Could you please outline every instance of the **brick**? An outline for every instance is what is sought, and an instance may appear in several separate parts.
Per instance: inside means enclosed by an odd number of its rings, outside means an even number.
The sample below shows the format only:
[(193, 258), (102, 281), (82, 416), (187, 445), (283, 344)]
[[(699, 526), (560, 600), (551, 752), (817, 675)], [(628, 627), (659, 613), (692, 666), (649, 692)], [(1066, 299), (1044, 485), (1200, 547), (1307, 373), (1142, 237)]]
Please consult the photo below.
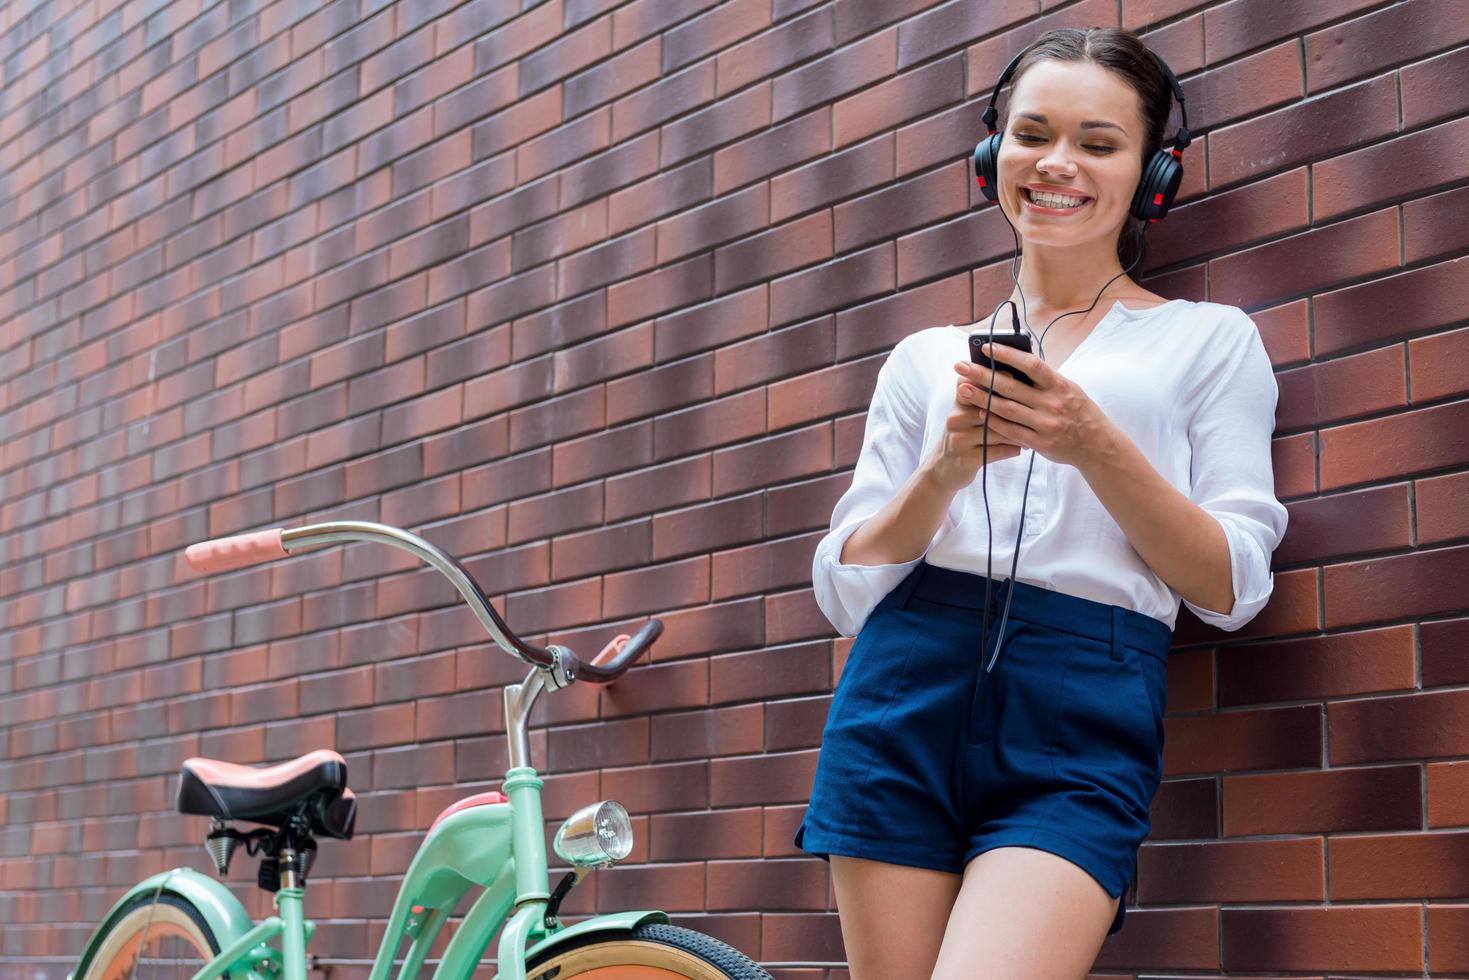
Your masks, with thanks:
[(691, 259), (617, 284), (607, 289), (607, 321), (609, 326), (618, 326), (638, 320), (644, 320), (709, 298), (713, 280), (711, 256), (696, 256)]
[(1416, 902), (1402, 905), (1345, 905), (1322, 908), (1226, 909), (1219, 911), (1222, 955), (1218, 963), (1227, 971), (1283, 969), (1322, 972), (1416, 971), (1422, 969), (1422, 906)]
[[(1302, 98), (1305, 91), (1298, 41), (1291, 39), (1260, 52), (1222, 66), (1212, 68), (1181, 83), (1189, 110), (1191, 132), (1210, 131), (1244, 117), (1256, 115)], [(1170, 62), (1170, 66), (1177, 75), (1181, 70)]]
[(1425, 473), (1444, 466), (1461, 465), (1469, 455), (1469, 444), (1464, 435), (1469, 416), (1469, 401), (1444, 404), (1329, 428), (1321, 433), (1320, 471), (1322, 489), (1334, 489), (1387, 478)]
[(657, 258), (659, 262), (667, 262), (757, 232), (769, 225), (769, 192), (766, 184), (757, 184), (742, 191), (725, 196), (702, 206), (688, 209), (657, 224)]
[(1348, 279), (1366, 276), (1397, 268), (1400, 248), (1396, 208), (1388, 208), (1209, 261), (1212, 301), (1245, 307), (1267, 303), (1340, 284)]
[(1147, 243), (1149, 263), (1169, 264), (1198, 258), (1223, 249), (1237, 250), (1252, 243), (1271, 239), (1303, 230), (1311, 224), (1307, 169), (1302, 167), (1245, 186), (1180, 205), (1170, 211), (1167, 219), (1149, 229)]
[(615, 101), (612, 107), (612, 143), (619, 143), (650, 128), (713, 100), (714, 96), (714, 63), (706, 60), (675, 74), (669, 75), (655, 83)]
[(1414, 128), (1463, 112), (1469, 105), (1469, 97), (1458, 82), (1469, 68), (1469, 47), (1462, 47), (1439, 56), (1404, 67), (1399, 72), (1404, 128)]
[(714, 193), (720, 195), (798, 163), (819, 157), (831, 149), (830, 108), (820, 107), (715, 152), (714, 159)]
[(689, 0), (678, 4), (659, 3), (652, 0), (636, 0), (614, 12), (614, 48), (619, 50), (646, 37), (663, 31), (713, 5), (716, 0)]
[(561, 208), (573, 207), (644, 178), (658, 169), (658, 132), (650, 132), (627, 143), (619, 144), (561, 172), (560, 180)]
[(1013, 252), (1014, 239), (1009, 226), (997, 210), (997, 205), (967, 215), (897, 238), (898, 287), (903, 288), (912, 283), (971, 267), (978, 261), (983, 261)]
[(871, 353), (890, 350), (903, 336), (928, 327), (973, 323), (969, 274), (962, 273), (921, 286), (907, 289), (890, 296), (839, 312), (836, 317), (835, 344), (835, 359), (840, 362)]
[(1469, 475), (1459, 473), (1417, 481), (1414, 506), (1418, 543), (1425, 544), (1445, 542), (1469, 536)]
[(782, 221), (792, 216), (872, 188), (892, 179), (892, 143), (889, 137), (881, 136), (851, 148), (825, 156), (816, 162), (775, 176), (769, 183), (771, 221)]
[[(1204, 66), (1204, 48), (1203, 13), (1197, 13), (1141, 35), (1145, 44), (1166, 61), (1176, 76), (1191, 74)], [(1124, 0), (1124, 27), (1128, 11), (1128, 1)], [(1185, 3), (1184, 10), (1191, 4)]]
[[(1002, 3), (992, 3), (981, 9), (972, 4), (950, 2), (936, 5), (898, 25), (898, 67), (902, 69), (978, 39), (1035, 15), (1035, 5), (1014, 0), (1006, 0)], [(975, 82), (969, 94), (983, 86), (987, 97), (999, 72), (998, 67), (989, 77), (987, 85)]]
[(756, 86), (664, 125), (661, 132), (660, 165), (666, 167), (768, 127), (771, 120), (771, 99), (768, 85)]
[(779, 273), (830, 257), (832, 252), (830, 211), (821, 211), (799, 220), (789, 222), (715, 250), (715, 294), (727, 292)]
[(1279, 397), (1276, 414), (1278, 431), (1314, 426), (1362, 416), (1407, 408), (1408, 399), (1403, 350), (1395, 345), (1320, 362), (1277, 374)]
[(609, 232), (618, 233), (711, 199), (711, 165), (707, 159), (699, 158), (676, 168), (661, 172), (656, 176), (615, 193), (608, 200)]
[(861, 140), (914, 118), (926, 115), (939, 108), (961, 101), (964, 95), (963, 60), (962, 55), (954, 55), (902, 74), (836, 102), (833, 106), (834, 145), (839, 147)]
[(1318, 91), (1469, 41), (1469, 20), (1463, 16), (1464, 12), (1453, 0), (1417, 0), (1413, 3), (1378, 10), (1304, 36), (1305, 60), (1310, 91)]
[(803, 65), (778, 77), (773, 84), (773, 120), (780, 121), (832, 100), (894, 73), (896, 69), (896, 29), (891, 28)]
[(771, 22), (771, 0), (733, 0), (697, 17), (689, 19), (663, 34), (662, 71), (666, 73), (720, 50), (769, 26)]
[(742, 337), (764, 332), (770, 306), (770, 296), (763, 284), (679, 312), (659, 317), (654, 324), (654, 360), (661, 362), (733, 342)]
[(1469, 119), (1460, 119), (1313, 164), (1312, 170), (1312, 207), (1314, 219), (1319, 220), (1431, 190), (1469, 177)]
[(564, 86), (564, 111), (568, 117), (573, 117), (660, 78), (661, 38), (654, 37), (566, 79)]
[(1392, 76), (1385, 75), (1210, 132), (1207, 137), (1210, 187), (1216, 189), (1336, 154), (1392, 134), (1397, 130), (1396, 89)]
[[(1423, 824), (1419, 766), (1413, 765), (1350, 768), (1316, 772), (1224, 776), (1222, 796), (1225, 834), (1230, 836), (1325, 833), (1340, 831), (1417, 831)], [(1272, 887), (1269, 900), (1281, 900), (1285, 890)], [(1317, 871), (1322, 870), (1318, 853)]]
[(537, 49), (519, 60), (519, 96), (523, 98), (567, 76), (608, 55), (612, 48), (612, 16), (603, 16), (574, 30), (567, 31), (551, 43)]
[(1413, 264), (1463, 251), (1469, 244), (1469, 231), (1455, 219), (1469, 203), (1469, 189), (1460, 188), (1408, 202), (1403, 207), (1404, 235), (1404, 259), (1406, 264)]
[[(1138, 855), (1138, 901), (1143, 904), (1174, 904), (1212, 902), (1307, 901), (1321, 901), (1326, 895), (1326, 857), (1323, 839), (1317, 836), (1278, 840), (1193, 842), (1141, 849)], [(1207, 870), (1206, 875), (1189, 871)]]
[(1371, 0), (1326, 0), (1306, 6), (1282, 6), (1259, 0), (1233, 0), (1205, 11), (1205, 41), (1210, 63), (1226, 60), (1263, 45), (1308, 30), (1312, 27), (1348, 16), (1371, 4)]
[[(1324, 599), (1328, 626), (1378, 621), (1403, 616), (1421, 616), (1457, 612), (1462, 609), (1462, 597), (1455, 594), (1453, 576), (1462, 575), (1469, 558), (1469, 547), (1450, 547), (1418, 551), (1410, 554), (1327, 567), (1324, 574)], [(1371, 597), (1368, 579), (1384, 573), (1399, 576), (1405, 591)]]
[[(1105, 0), (1084, 0), (1078, 3), (1033, 19), (1023, 26), (983, 40), (967, 48), (968, 95), (977, 96), (982, 92), (985, 102), (978, 107), (982, 110), (1001, 72), (1011, 59), (1043, 32), (1060, 27), (1084, 28), (1093, 25), (1114, 23), (1116, 16), (1116, 6)], [(1000, 9), (1000, 16), (1012, 18), (997, 24), (989, 18), (989, 7), (983, 10), (971, 9), (955, 25), (957, 35), (966, 38), (987, 35), (998, 26), (1002, 27), (1031, 15), (1032, 11), (1017, 3), (1007, 2)], [(1002, 91), (997, 107), (1001, 112), (1001, 119), (1005, 118), (1008, 94)]]
[(895, 285), (895, 254), (891, 243), (883, 243), (873, 247), (835, 259), (816, 268), (778, 279), (771, 283), (770, 318), (772, 326), (811, 316), (837, 305), (844, 305), (892, 290)]
[(755, 81), (772, 76), (784, 68), (832, 48), (834, 39), (832, 6), (823, 5), (817, 9), (720, 52), (716, 61), (717, 94), (722, 97)]
[(1314, 341), (1316, 354), (1333, 353), (1363, 345), (1414, 336), (1459, 320), (1469, 289), (1469, 279), (1463, 272), (1469, 265), (1462, 257), (1456, 259), (1329, 292), (1314, 299), (1316, 329)]
[(1409, 547), (1412, 542), (1406, 484), (1395, 485), (1297, 502), (1290, 507), (1290, 523), (1275, 555), (1275, 560), (1285, 564), (1296, 564), (1308, 560), (1316, 561), (1375, 551), (1391, 551)]
[(547, 134), (521, 144), (516, 150), (516, 170), (520, 179), (527, 181), (559, 169), (568, 164), (608, 148), (611, 119), (611, 110), (603, 108), (573, 121)]
[(1233, 651), (1219, 662), (1219, 705), (1228, 706), (1277, 701), (1310, 700), (1409, 689), (1415, 687), (1414, 647), (1411, 627), (1397, 626), (1335, 635), (1264, 643)]
[(834, 250), (839, 253), (965, 212), (968, 207), (968, 168), (964, 162), (957, 163), (909, 180), (890, 185), (870, 194), (840, 204), (833, 208)]

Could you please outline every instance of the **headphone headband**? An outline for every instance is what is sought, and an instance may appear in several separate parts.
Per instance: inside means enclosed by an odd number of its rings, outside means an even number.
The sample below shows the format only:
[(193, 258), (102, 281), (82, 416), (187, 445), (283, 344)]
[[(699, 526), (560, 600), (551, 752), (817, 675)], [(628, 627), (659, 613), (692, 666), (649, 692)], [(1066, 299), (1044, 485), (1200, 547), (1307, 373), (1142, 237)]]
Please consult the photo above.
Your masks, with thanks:
[[(1191, 143), (1191, 135), (1187, 128), (1186, 108), (1184, 96), (1180, 85), (1166, 62), (1150, 49), (1144, 46), (1145, 50), (1167, 79), (1173, 94), (1179, 105), (1182, 119), (1182, 123), (1174, 137), (1174, 156), (1181, 159), (1182, 151)], [(995, 125), (997, 113), (994, 107), (1001, 89), (1010, 78), (1023, 56), (1031, 49), (1027, 46), (1014, 56), (1001, 74), (992, 92), (987, 106), (982, 115), (982, 119), (990, 135), (997, 132)]]

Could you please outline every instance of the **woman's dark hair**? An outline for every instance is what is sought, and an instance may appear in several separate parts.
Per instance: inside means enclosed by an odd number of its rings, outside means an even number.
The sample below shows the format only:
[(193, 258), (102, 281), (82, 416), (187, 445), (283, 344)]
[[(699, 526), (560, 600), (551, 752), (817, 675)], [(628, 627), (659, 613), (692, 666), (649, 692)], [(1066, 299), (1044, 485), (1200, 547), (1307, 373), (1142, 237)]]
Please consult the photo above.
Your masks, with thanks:
[[(1095, 63), (1115, 73), (1138, 93), (1140, 115), (1145, 124), (1140, 169), (1162, 145), (1171, 107), (1171, 91), (1168, 81), (1142, 41), (1131, 31), (1109, 27), (1059, 28), (1043, 34), (1028, 47), (1018, 62), (1009, 84), (1012, 97), (1019, 80), (1029, 67), (1042, 60)], [(1128, 213), (1118, 238), (1118, 258), (1123, 268), (1129, 267), (1143, 248), (1142, 233), (1144, 222)]]

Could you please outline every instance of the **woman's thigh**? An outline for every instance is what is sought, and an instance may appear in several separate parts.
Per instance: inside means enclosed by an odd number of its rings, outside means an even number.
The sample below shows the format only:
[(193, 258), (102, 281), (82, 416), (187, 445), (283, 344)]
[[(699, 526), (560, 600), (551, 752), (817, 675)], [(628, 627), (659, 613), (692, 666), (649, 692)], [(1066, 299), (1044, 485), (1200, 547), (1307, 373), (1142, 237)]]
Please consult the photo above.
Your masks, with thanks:
[(851, 980), (930, 980), (963, 877), (959, 874), (833, 854), (829, 860)]
[(1090, 873), (1064, 858), (1040, 849), (1016, 846), (995, 848), (978, 855), (967, 865), (932, 976), (933, 980), (963, 980), (980, 975), (998, 980), (1082, 980), (1087, 976), (1105, 940), (1120, 899), (1111, 897)]

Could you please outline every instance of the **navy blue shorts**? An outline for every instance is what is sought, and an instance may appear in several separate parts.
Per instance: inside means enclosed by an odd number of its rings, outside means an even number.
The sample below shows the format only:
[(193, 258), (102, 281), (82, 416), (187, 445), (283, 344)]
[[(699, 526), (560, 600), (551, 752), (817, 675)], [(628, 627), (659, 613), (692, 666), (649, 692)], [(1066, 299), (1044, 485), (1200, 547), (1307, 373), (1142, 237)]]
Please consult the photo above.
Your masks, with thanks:
[[(855, 639), (830, 704), (808, 807), (794, 845), (825, 860), (835, 854), (960, 873), (974, 856), (1000, 846), (1027, 846), (1060, 855), (1088, 871), (1113, 898), (1135, 883), (1137, 850), (1150, 831), (1150, 804), (1161, 780), (1167, 660), (1173, 634), (1167, 624), (1144, 613), (1019, 582), (1015, 585), (1002, 645), (989, 673), (979, 647), (986, 577), (921, 562), (874, 610)], [(993, 652), (1009, 579), (993, 581), (988, 640)], [(1128, 900), (1122, 900), (1108, 934), (1121, 929)]]

